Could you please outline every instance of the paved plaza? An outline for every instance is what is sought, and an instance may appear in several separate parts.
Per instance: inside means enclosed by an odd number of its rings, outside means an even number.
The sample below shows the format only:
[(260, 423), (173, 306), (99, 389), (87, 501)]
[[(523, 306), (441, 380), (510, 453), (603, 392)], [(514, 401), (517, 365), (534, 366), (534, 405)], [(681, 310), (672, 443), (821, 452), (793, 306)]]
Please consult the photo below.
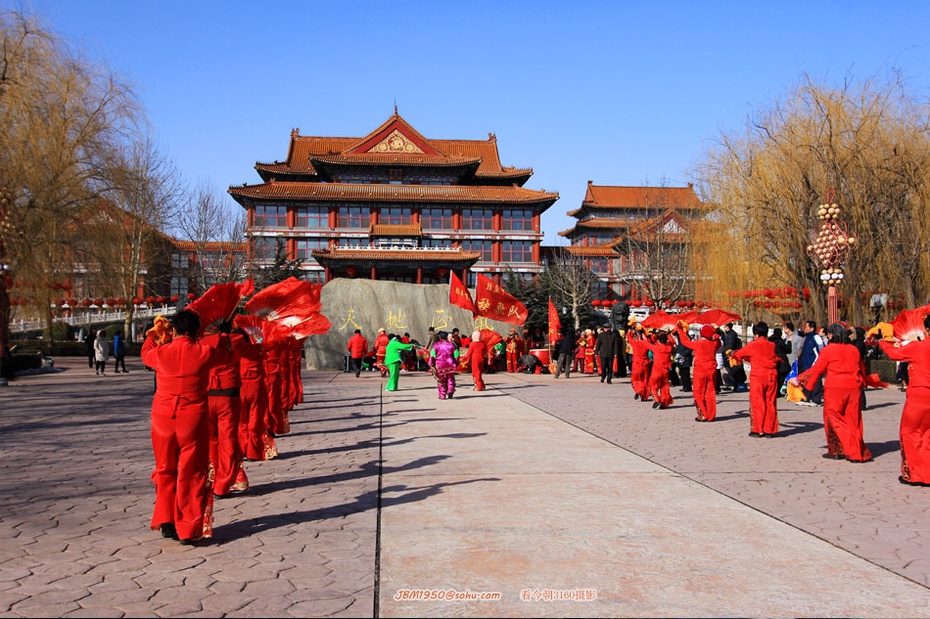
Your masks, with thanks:
[(488, 391), (473, 392), (470, 376), (461, 376), (455, 399), (438, 401), (434, 381), (428, 374), (402, 374), (398, 392), (386, 393), (377, 373), (304, 372), (306, 401), (291, 412), (291, 433), (279, 438), (277, 459), (247, 463), (251, 492), (216, 503), (213, 541), (187, 548), (148, 529), (154, 495), (148, 422), (154, 376), (131, 357), (128, 375), (95, 376), (83, 359), (57, 359), (61, 372), (22, 377), (0, 391), (0, 617), (613, 617), (617, 616), (930, 617), (930, 489), (899, 485), (898, 423), (905, 394), (895, 388), (869, 391), (864, 435), (875, 459), (865, 465), (826, 460), (821, 409), (780, 403), (781, 434), (774, 438), (749, 438), (748, 393), (721, 393), (717, 422), (699, 425), (690, 396), (673, 387), (674, 406), (661, 411), (634, 400), (626, 378), (602, 385), (595, 376), (487, 374)]

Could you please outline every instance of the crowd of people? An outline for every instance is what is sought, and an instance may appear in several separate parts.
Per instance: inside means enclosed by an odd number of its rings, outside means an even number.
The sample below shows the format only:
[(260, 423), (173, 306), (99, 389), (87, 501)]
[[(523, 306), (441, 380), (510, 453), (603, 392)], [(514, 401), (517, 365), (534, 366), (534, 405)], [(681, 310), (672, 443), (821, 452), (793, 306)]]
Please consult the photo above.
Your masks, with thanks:
[[(564, 330), (552, 347), (555, 379), (577, 372), (598, 375), (601, 383), (612, 384), (615, 377), (629, 377), (635, 401), (650, 402), (653, 409), (667, 409), (673, 404), (672, 385), (694, 398), (697, 423), (715, 422), (720, 391), (749, 391), (750, 437), (771, 438), (779, 436), (778, 400), (795, 391), (798, 403), (823, 407), (827, 451), (824, 458), (867, 463), (872, 457), (863, 437), (862, 414), (867, 386), (885, 386), (868, 372), (869, 344), (894, 360), (908, 364), (908, 392), (901, 423), (901, 484), (930, 486), (930, 343), (919, 341), (902, 346), (885, 323), (867, 333), (836, 322), (823, 329), (808, 320), (797, 332), (790, 321), (773, 330), (763, 321), (752, 325), (752, 338), (744, 345), (733, 325), (703, 325), (696, 329), (681, 321), (672, 328), (652, 330), (631, 319), (622, 329), (609, 326), (581, 331)], [(156, 492), (151, 528), (188, 546), (212, 534), (212, 501), (248, 491), (249, 484), (243, 462), (272, 459), (278, 454), (275, 438), (290, 431), (288, 412), (303, 400), (301, 373), (302, 343), (295, 337), (257, 342), (231, 321), (219, 322), (215, 333), (203, 336), (199, 314), (184, 309), (172, 321), (158, 316), (142, 347), (141, 361), (156, 374), (151, 427), (155, 466), (152, 476)], [(521, 354), (542, 342), (514, 328), (506, 337), (487, 329), (462, 337), (457, 330), (430, 329), (424, 346), (409, 337), (380, 330), (371, 346), (359, 329), (348, 340), (346, 352), (356, 378), (367, 366), (382, 372), (387, 392), (398, 390), (401, 372), (423, 369), (434, 375), (439, 400), (454, 399), (458, 373), (471, 372), (475, 391), (485, 390), (485, 371), (521, 372)], [(93, 337), (89, 363), (101, 375), (111, 349), (102, 331)], [(115, 372), (125, 371), (125, 350), (118, 333), (114, 342)], [(751, 366), (748, 378), (742, 364)]]

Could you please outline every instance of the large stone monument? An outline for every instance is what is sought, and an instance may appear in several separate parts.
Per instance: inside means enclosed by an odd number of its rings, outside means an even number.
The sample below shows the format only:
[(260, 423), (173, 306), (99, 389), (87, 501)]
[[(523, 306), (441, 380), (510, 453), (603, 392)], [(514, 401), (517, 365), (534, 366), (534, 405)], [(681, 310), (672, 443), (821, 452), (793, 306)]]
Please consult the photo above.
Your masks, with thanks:
[(437, 331), (458, 328), (462, 336), (469, 336), (477, 328), (491, 328), (505, 336), (514, 325), (478, 317), (476, 321), (470, 312), (449, 303), (449, 284), (423, 285), (361, 279), (338, 278), (331, 281), (322, 288), (322, 312), (333, 324), (328, 334), (309, 336), (305, 344), (307, 369), (343, 369), (347, 341), (359, 328), (371, 346), (379, 328), (385, 328), (388, 333), (402, 334), (409, 332), (412, 338), (422, 343), (426, 341), (429, 327), (433, 326)]

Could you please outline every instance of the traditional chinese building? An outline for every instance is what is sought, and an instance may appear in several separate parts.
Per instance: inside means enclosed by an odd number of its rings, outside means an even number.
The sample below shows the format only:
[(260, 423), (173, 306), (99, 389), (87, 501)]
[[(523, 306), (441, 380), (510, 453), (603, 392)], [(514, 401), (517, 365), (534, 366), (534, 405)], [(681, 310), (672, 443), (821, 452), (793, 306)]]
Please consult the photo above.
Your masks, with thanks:
[(426, 139), (398, 114), (394, 114), (368, 135), (354, 138), (301, 136), (296, 128), (292, 131), (285, 161), (255, 164), (263, 183), (230, 187), (229, 194), (247, 210), (247, 233), (253, 266), (271, 265), (279, 251), (299, 262), (307, 280), (321, 282), (341, 277), (420, 283), (447, 283), (449, 271), (456, 271), (468, 285), (474, 286), (477, 271), (492, 276), (511, 269), (529, 278), (540, 272), (541, 214), (559, 198), (557, 193), (523, 188), (533, 169), (501, 166), (496, 137), (491, 133), (487, 140)]
[(680, 247), (688, 244), (688, 234), (692, 222), (706, 218), (708, 208), (697, 196), (691, 183), (686, 187), (599, 186), (588, 180), (586, 193), (580, 207), (567, 213), (578, 220), (573, 227), (558, 234), (571, 241), (567, 251), (585, 262), (618, 297), (638, 298), (640, 291), (636, 284), (636, 273), (643, 269), (644, 254), (648, 249), (650, 240)]

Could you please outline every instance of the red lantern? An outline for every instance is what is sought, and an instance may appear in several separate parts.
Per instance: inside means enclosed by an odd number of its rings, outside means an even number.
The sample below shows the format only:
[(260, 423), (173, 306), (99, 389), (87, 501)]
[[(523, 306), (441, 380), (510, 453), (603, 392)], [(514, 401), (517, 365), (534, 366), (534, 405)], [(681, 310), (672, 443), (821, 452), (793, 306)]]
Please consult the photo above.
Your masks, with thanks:
[(85, 307), (90, 307), (93, 303), (94, 302), (90, 299), (86, 299), (86, 298), (80, 303)]
[(177, 294), (171, 296), (171, 302), (177, 302), (179, 297)]
[(645, 305), (648, 307), (653, 307), (656, 305), (654, 301), (651, 299), (649, 299), (645, 301)]
[(135, 305), (140, 305), (143, 303), (143, 299), (140, 297), (134, 297), (132, 300), (132, 304)]
[(601, 306), (601, 301), (597, 299), (591, 301), (591, 305), (595, 307), (597, 307)]
[(772, 306), (772, 302), (768, 301), (765, 301), (763, 305), (764, 305), (765, 308), (771, 308)]
[(192, 292), (190, 292), (186, 295), (188, 299), (192, 300), (196, 298), (196, 294)]
[(634, 307), (641, 307), (643, 304), (641, 300), (634, 300), (630, 302), (630, 305)]
[(346, 273), (347, 273), (349, 277), (355, 277), (357, 273), (357, 269), (352, 266), (350, 266), (346, 268)]
[[(445, 277), (448, 273), (448, 270), (444, 268), (438, 268), (436, 271), (437, 275), (441, 278)], [(354, 271), (354, 267), (350, 267), (348, 268), (353, 268)]]

